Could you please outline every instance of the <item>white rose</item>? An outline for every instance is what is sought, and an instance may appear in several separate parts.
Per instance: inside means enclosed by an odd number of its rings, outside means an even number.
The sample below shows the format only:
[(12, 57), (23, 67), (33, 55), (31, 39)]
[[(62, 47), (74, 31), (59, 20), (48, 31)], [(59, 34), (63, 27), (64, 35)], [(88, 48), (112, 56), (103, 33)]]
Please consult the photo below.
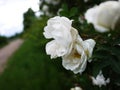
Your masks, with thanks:
[(52, 18), (48, 20), (47, 25), (44, 29), (44, 33), (43, 33), (46, 38), (48, 39), (52, 38), (55, 39), (51, 41), (46, 44), (46, 49), (47, 55), (51, 55), (51, 58), (62, 57), (63, 61), (62, 62), (63, 66), (68, 70), (70, 70), (74, 72), (75, 73), (81, 73), (85, 70), (87, 62), (88, 59), (92, 56), (92, 52), (95, 45), (95, 41), (91, 39), (90, 39), (83, 41), (81, 37), (78, 34), (77, 30), (71, 26), (72, 22), (72, 21), (65, 17), (61, 17), (57, 16), (57, 17)]
[(73, 29), (71, 25), (72, 23), (72, 21), (65, 17), (61, 17), (57, 16), (56, 17), (49, 19), (47, 25), (44, 29), (44, 33), (43, 33), (45, 37), (49, 39), (49, 38), (53, 38), (54, 40), (50, 42), (46, 45), (46, 51), (48, 55), (51, 55), (51, 58), (54, 58), (62, 56), (69, 53), (71, 49), (71, 44), (74, 40), (76, 37), (78, 33), (77, 30)]
[(102, 3), (98, 6), (96, 6), (87, 10), (86, 14), (85, 12), (85, 17), (88, 23), (92, 23), (97, 31), (101, 32), (105, 32), (110, 30), (111, 28), (113, 31), (113, 28), (114, 30), (117, 23), (119, 19), (120, 21), (120, 2), (118, 1), (108, 1), (103, 3)]
[(110, 82), (110, 81), (109, 77), (106, 81), (105, 78), (102, 73), (102, 71), (100, 71), (96, 78), (92, 77), (91, 76), (93, 84), (94, 85), (98, 85), (100, 87), (103, 85), (105, 85)]
[(70, 70), (74, 72), (75, 74), (80, 73), (80, 74), (85, 70), (87, 63), (87, 59), (88, 61), (91, 56), (92, 56), (92, 52), (95, 45), (95, 41), (91, 39), (90, 39), (83, 41), (82, 40), (78, 35), (78, 39), (73, 43), (73, 46), (70, 54), (66, 55), (65, 55), (61, 58), (63, 59), (62, 63), (63, 67), (67, 69), (68, 70)]

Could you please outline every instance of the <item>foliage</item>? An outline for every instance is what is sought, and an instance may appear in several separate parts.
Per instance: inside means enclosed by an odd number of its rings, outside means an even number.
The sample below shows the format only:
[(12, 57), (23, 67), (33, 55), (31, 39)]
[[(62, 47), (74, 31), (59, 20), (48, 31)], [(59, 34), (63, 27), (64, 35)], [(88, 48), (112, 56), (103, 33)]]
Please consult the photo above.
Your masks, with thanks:
[(28, 30), (26, 29), (29, 28), (31, 26), (32, 22), (32, 18), (35, 17), (35, 16), (33, 11), (30, 7), (27, 12), (25, 12), (23, 16), (24, 16), (24, 21), (23, 22), (24, 26), (24, 30)]
[(8, 43), (8, 39), (6, 37), (2, 36), (0, 36), (0, 47), (1, 47), (7, 44)]

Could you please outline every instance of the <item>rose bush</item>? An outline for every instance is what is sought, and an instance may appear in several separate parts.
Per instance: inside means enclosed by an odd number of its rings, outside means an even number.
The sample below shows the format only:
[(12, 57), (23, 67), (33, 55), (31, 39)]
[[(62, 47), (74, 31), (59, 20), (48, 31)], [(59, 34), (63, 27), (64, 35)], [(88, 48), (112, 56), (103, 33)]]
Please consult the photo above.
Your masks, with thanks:
[(87, 10), (85, 14), (85, 17), (88, 23), (92, 23), (93, 24), (95, 29), (99, 32), (105, 32), (110, 30), (110, 29), (114, 30), (117, 24), (118, 20), (120, 20), (120, 2), (118, 1), (109, 1), (101, 3), (99, 6), (94, 6), (94, 7)]
[(72, 27), (72, 20), (67, 19), (69, 18), (63, 17), (55, 16), (57, 17), (54, 17), (48, 20), (47, 25), (44, 29), (44, 33), (43, 33), (46, 38), (48, 39), (52, 38), (55, 39), (51, 41), (46, 44), (46, 53), (49, 55), (51, 55), (51, 58), (62, 57), (63, 61), (62, 62), (63, 67), (74, 72), (75, 73), (81, 73), (85, 70), (87, 62), (88, 59), (92, 56), (92, 52), (95, 45), (95, 41), (91, 39), (90, 39), (83, 41), (81, 37), (79, 35), (76, 29)]

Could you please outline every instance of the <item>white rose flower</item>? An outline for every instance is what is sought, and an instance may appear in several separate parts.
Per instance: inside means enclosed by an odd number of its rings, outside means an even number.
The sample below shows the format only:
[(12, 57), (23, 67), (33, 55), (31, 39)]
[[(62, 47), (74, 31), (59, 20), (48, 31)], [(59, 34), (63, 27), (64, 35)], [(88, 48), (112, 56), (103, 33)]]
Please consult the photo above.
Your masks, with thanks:
[(98, 6), (96, 6), (87, 10), (86, 14), (85, 12), (85, 17), (88, 23), (92, 23), (97, 31), (100, 32), (105, 32), (110, 30), (111, 28), (112, 30), (115, 29), (116, 25), (118, 21), (119, 19), (120, 21), (120, 2), (118, 1), (108, 1), (103, 3), (102, 3)]
[(75, 37), (76, 37), (78, 33), (77, 30), (73, 29), (75, 30), (71, 30), (72, 28), (71, 23), (72, 25), (72, 20), (67, 19), (69, 18), (63, 17), (55, 16), (57, 17), (52, 18), (48, 20), (47, 25), (44, 29), (44, 34), (43, 32), (44, 36), (48, 39), (51, 38), (55, 39), (53, 41), (49, 42), (46, 46), (46, 51), (48, 55), (51, 55), (51, 58), (54, 58), (62, 56), (70, 52), (71, 47), (71, 43)]
[(79, 36), (78, 38), (73, 44), (73, 46), (70, 54), (66, 55), (65, 55), (61, 58), (63, 59), (62, 63), (63, 67), (67, 69), (68, 70), (70, 70), (74, 72), (75, 74), (80, 73), (80, 74), (85, 70), (87, 63), (87, 59), (88, 61), (91, 56), (92, 56), (92, 52), (95, 45), (95, 41), (91, 39), (90, 39), (83, 41), (82, 40)]
[(102, 73), (102, 71), (100, 71), (96, 78), (92, 77), (91, 76), (93, 84), (94, 85), (98, 85), (100, 87), (103, 85), (105, 85), (110, 82), (110, 81), (109, 77), (106, 81), (105, 78)]
[(52, 18), (48, 20), (47, 25), (44, 29), (44, 33), (43, 33), (46, 38), (49, 39), (53, 38), (54, 40), (51, 41), (46, 44), (46, 49), (47, 55), (51, 55), (51, 58), (62, 57), (63, 61), (62, 60), (63, 67), (74, 72), (75, 73), (81, 73), (85, 70), (87, 62), (88, 59), (92, 56), (92, 52), (95, 45), (95, 41), (91, 39), (90, 39), (83, 41), (81, 37), (78, 34), (77, 30), (71, 26), (72, 22), (72, 20), (69, 20), (69, 19), (65, 17), (61, 17), (57, 16), (57, 17)]

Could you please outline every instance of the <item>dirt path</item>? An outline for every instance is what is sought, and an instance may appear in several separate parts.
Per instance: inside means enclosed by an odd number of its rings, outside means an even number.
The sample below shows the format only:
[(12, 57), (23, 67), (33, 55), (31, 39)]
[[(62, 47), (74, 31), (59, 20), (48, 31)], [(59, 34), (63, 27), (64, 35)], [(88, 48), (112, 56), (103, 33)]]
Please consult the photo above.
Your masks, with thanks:
[(17, 39), (11, 42), (7, 45), (4, 47), (0, 49), (0, 72), (1, 74), (6, 66), (7, 61), (10, 56), (16, 51), (23, 42), (23, 40), (21, 39)]

